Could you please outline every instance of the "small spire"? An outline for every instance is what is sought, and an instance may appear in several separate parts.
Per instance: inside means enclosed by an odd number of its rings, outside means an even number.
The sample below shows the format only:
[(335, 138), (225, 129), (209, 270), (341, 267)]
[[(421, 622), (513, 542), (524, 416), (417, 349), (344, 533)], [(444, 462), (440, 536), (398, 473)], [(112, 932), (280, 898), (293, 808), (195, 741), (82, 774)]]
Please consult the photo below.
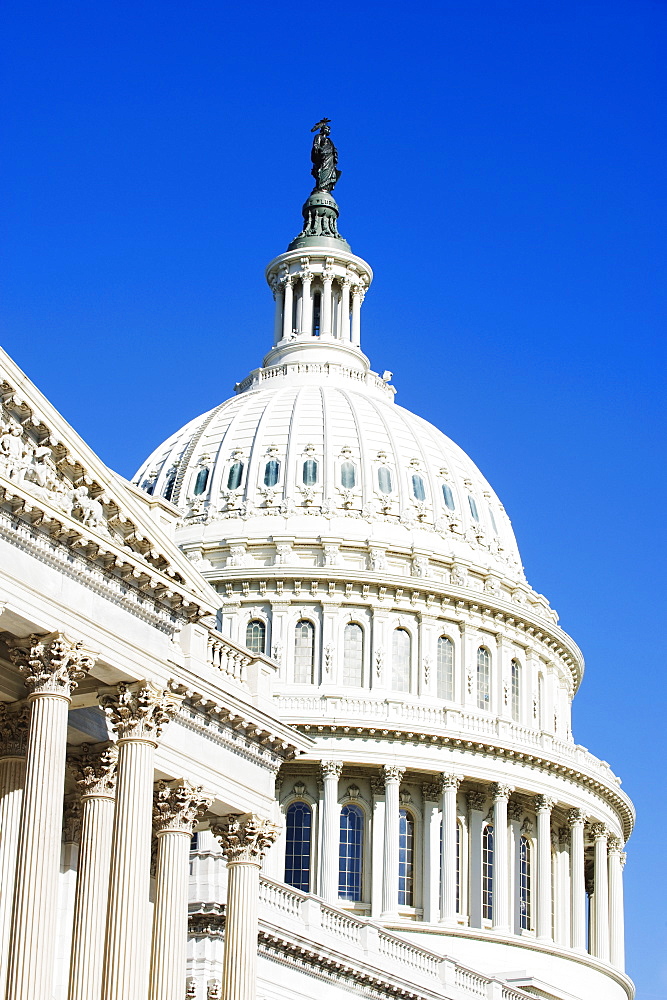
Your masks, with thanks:
[(309, 246), (320, 246), (350, 250), (349, 244), (338, 234), (337, 223), (339, 212), (338, 206), (331, 193), (341, 175), (341, 171), (337, 168), (338, 152), (330, 136), (330, 119), (324, 117), (310, 130), (317, 133), (314, 137), (311, 151), (312, 173), (316, 185), (302, 208), (304, 223), (302, 231), (289, 245), (288, 250)]

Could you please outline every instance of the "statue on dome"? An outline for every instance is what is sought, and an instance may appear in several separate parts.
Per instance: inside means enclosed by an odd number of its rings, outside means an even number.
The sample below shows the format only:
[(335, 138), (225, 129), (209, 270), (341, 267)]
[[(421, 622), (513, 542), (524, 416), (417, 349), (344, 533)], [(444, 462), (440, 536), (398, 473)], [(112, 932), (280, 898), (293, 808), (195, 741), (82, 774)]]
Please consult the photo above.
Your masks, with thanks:
[(311, 172), (315, 180), (315, 190), (332, 192), (341, 174), (337, 167), (338, 153), (333, 141), (329, 138), (330, 132), (329, 124), (331, 119), (324, 118), (311, 128), (311, 132), (317, 132), (314, 138), (311, 153), (311, 160), (313, 164)]

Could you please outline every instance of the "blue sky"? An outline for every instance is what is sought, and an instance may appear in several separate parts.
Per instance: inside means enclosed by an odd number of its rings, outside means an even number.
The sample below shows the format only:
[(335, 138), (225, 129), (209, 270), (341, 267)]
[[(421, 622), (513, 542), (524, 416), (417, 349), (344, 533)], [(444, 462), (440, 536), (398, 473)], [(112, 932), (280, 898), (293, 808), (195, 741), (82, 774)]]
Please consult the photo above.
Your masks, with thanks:
[(2, 344), (108, 464), (129, 477), (152, 447), (189, 419), (227, 397), (236, 381), (259, 363), (272, 335), (272, 302), (262, 270), (300, 229), (300, 205), (309, 192), (309, 129), (323, 114), (331, 118), (343, 175), (337, 190), (341, 231), (377, 274), (363, 308), (363, 345), (377, 370), (392, 369), (399, 402), (436, 423), (471, 455), (500, 495), (513, 521), (529, 579), (551, 602), (587, 657), (587, 675), (575, 703), (575, 738), (615, 767), (640, 814), (626, 868), (628, 967), (642, 1000), (667, 997), (665, 862), (659, 855), (665, 826), (664, 450), (666, 155), (665, 119), (667, 6), (658, 0), (377, 3), (358, 5), (108, 2), (9, 3), (2, 14), (2, 181), (0, 211), (3, 233)]

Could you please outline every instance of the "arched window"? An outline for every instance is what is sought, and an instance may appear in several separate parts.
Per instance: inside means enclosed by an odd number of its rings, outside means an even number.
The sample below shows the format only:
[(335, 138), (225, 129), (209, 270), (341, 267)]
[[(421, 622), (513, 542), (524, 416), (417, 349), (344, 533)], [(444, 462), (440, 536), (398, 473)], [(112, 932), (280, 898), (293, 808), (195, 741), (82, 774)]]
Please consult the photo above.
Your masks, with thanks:
[(455, 508), (455, 503), (453, 493), (449, 484), (443, 482), (442, 487), (443, 498), (447, 508), (453, 511)]
[(205, 491), (207, 486), (209, 475), (209, 471), (208, 467), (203, 467), (198, 472), (195, 481), (193, 492), (195, 496), (201, 496)]
[(519, 920), (521, 929), (530, 930), (531, 926), (531, 854), (531, 844), (527, 837), (521, 835), (519, 849)]
[(491, 656), (488, 650), (484, 647), (479, 647), (477, 653), (477, 706), (481, 709), (489, 710), (490, 706), (490, 678)]
[(234, 490), (240, 487), (242, 479), (244, 466), (242, 462), (234, 462), (231, 466), (228, 473), (227, 486), (228, 490)]
[(310, 865), (311, 845), (312, 811), (309, 805), (303, 802), (294, 802), (287, 808), (286, 822), (285, 882), (295, 888), (305, 892), (310, 892)]
[(452, 641), (447, 636), (442, 636), (438, 639), (437, 650), (437, 697), (448, 700), (454, 700), (454, 649)]
[(315, 485), (317, 483), (318, 473), (318, 462), (314, 459), (307, 459), (303, 464), (302, 479), (304, 485), (309, 486)]
[(266, 462), (264, 474), (264, 484), (269, 487), (275, 486), (278, 482), (280, 471), (280, 462), (275, 459), (271, 459)]
[(343, 684), (346, 686), (361, 687), (363, 682), (363, 629), (358, 623), (349, 623), (345, 626), (344, 635), (343, 668)]
[(351, 489), (355, 487), (356, 481), (356, 471), (355, 464), (350, 461), (344, 461), (341, 465), (341, 486), (345, 489)]
[(410, 691), (411, 656), (411, 635), (404, 629), (398, 628), (393, 631), (392, 646), (392, 690), (397, 691)]
[(313, 325), (312, 334), (315, 336), (319, 336), (320, 332), (321, 318), (321, 293), (319, 290), (314, 292), (313, 297)]
[(341, 809), (340, 818), (339, 865), (339, 898), (351, 901), (360, 901), (362, 897), (363, 819), (363, 813), (357, 805), (346, 805)]
[(385, 466), (381, 466), (378, 470), (378, 486), (381, 493), (388, 494), (392, 492), (392, 481), (391, 470)]
[(468, 495), (468, 500), (471, 514), (473, 518), (476, 522), (479, 522), (479, 515), (475, 499), (470, 495)]
[(176, 481), (177, 470), (176, 467), (172, 467), (168, 472), (163, 490), (163, 496), (166, 500), (171, 501)]
[(408, 810), (401, 809), (399, 824), (399, 882), (398, 901), (399, 905), (414, 906), (414, 819)]
[(518, 660), (514, 659), (511, 662), (511, 711), (513, 720), (517, 722), (520, 721), (521, 676), (521, 665)]
[(412, 489), (415, 499), (419, 501), (424, 501), (426, 497), (424, 481), (420, 475), (414, 474), (412, 476)]
[(493, 917), (493, 878), (494, 856), (494, 833), (492, 825), (488, 824), (484, 827), (482, 838), (482, 914), (483, 918), (491, 920)]
[(266, 629), (265, 623), (260, 620), (252, 620), (248, 622), (246, 629), (246, 645), (254, 654), (263, 654), (265, 651)]
[(294, 675), (294, 683), (313, 683), (314, 653), (314, 627), (312, 623), (306, 620), (300, 620), (295, 628)]

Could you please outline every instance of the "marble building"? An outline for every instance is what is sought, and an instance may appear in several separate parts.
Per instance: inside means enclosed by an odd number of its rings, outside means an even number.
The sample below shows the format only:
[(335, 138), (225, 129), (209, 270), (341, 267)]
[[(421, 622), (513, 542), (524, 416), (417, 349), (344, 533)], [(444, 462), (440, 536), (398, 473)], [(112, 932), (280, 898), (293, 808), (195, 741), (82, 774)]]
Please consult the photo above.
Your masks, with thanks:
[(213, 1000), (365, 997), (464, 1000), (627, 1000), (634, 991), (624, 971), (622, 867), (635, 813), (610, 766), (573, 741), (570, 707), (584, 672), (583, 656), (549, 604), (526, 580), (513, 530), (500, 500), (470, 458), (438, 429), (396, 404), (391, 373), (375, 374), (361, 348), (361, 310), (374, 273), (338, 233), (336, 154), (326, 121), (318, 124), (313, 154), (315, 188), (303, 208), (303, 231), (265, 270), (274, 301), (273, 329), (262, 364), (236, 385), (234, 396), (186, 425), (153, 451), (131, 484), (106, 467), (5, 354), (0, 354), (0, 995), (9, 1000)]

